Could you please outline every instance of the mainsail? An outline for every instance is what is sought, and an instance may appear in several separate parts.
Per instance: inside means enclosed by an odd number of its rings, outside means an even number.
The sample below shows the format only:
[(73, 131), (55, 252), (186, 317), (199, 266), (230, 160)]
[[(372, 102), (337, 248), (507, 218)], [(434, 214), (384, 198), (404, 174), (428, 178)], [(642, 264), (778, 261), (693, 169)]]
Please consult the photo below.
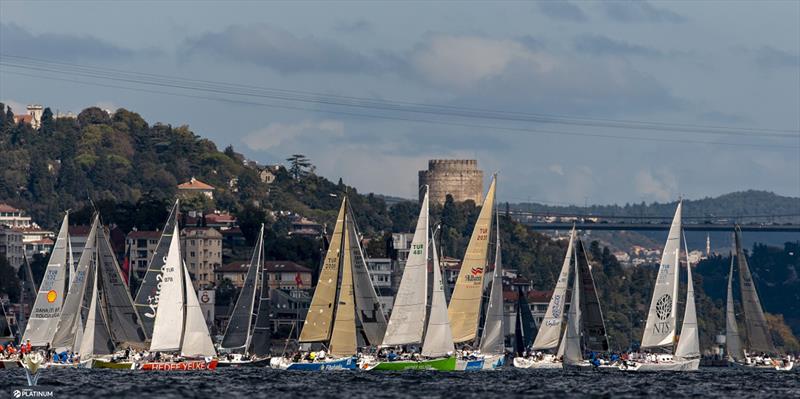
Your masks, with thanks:
[(65, 284), (67, 269), (67, 246), (69, 240), (68, 231), (69, 217), (65, 214), (63, 221), (46, 269), (23, 337), (23, 341), (30, 340), (32, 347), (43, 347), (52, 343), (59, 319), (64, 298)]
[(234, 353), (245, 353), (248, 351), (251, 338), (251, 328), (256, 302), (257, 284), (260, 270), (262, 266), (261, 259), (263, 240), (264, 227), (263, 223), (248, 267), (248, 271), (241, 290), (230, 318), (221, 344), (221, 348), (226, 351)]
[(735, 314), (733, 295), (733, 284), (734, 256), (731, 252), (731, 262), (729, 272), (727, 287), (726, 318), (726, 350), (728, 358), (737, 361), (741, 361), (745, 358), (743, 350), (737, 322)]
[(581, 300), (580, 296), (581, 288), (581, 276), (576, 263), (575, 272), (566, 330), (564, 334), (563, 344), (563, 360), (565, 364), (572, 365), (580, 363), (583, 359), (581, 347), (581, 308), (580, 304)]
[(432, 237), (430, 245), (432, 254), (433, 280), (430, 315), (429, 316), (422, 349), (422, 355), (428, 357), (437, 357), (446, 356), (454, 353), (455, 349), (450, 325), (447, 313), (447, 306), (446, 302), (443, 282), (435, 242)]
[(92, 290), (90, 303), (85, 330), (82, 335), (80, 346), (80, 354), (82, 359), (88, 359), (98, 355), (106, 355), (114, 352), (115, 348), (108, 326), (99, 302), (100, 292), (100, 280), (98, 276), (96, 264), (89, 268), (92, 281)]
[[(382, 345), (388, 346), (422, 343), (425, 326), (427, 308), (428, 240), (429, 196), (426, 188), (410, 251), (396, 296)], [(436, 289), (435, 281), (433, 288)]]
[(346, 224), (346, 233), (349, 237), (354, 296), (356, 312), (359, 325), (369, 345), (378, 346), (384, 337), (387, 326), (386, 318), (373, 285), (363, 254), (355, 220), (348, 202)]
[(70, 285), (68, 293), (65, 299), (58, 325), (51, 345), (57, 352), (68, 351), (77, 351), (76, 344), (80, 344), (80, 340), (76, 340), (76, 336), (82, 333), (83, 325), (81, 318), (81, 311), (87, 289), (94, 288), (88, 284), (89, 280), (87, 277), (95, 260), (96, 252), (96, 235), (99, 224), (99, 215), (95, 215), (90, 231)]
[(681, 211), (682, 203), (679, 201), (662, 255), (661, 263), (654, 288), (642, 341), (641, 348), (655, 348), (672, 346), (674, 341), (676, 324), (676, 304), (678, 288), (678, 267), (676, 263), (680, 245), (681, 223)]
[(566, 296), (573, 257), (574, 247), (576, 236), (575, 228), (573, 227), (564, 261), (553, 293), (533, 344), (533, 350), (550, 349), (558, 347), (562, 333), (562, 328), (563, 313), (566, 300)]
[(97, 229), (97, 257), (98, 273), (102, 288), (102, 305), (113, 341), (120, 346), (130, 346), (137, 348), (144, 349), (145, 334), (136, 311), (131, 296), (105, 230), (102, 226)]
[(177, 225), (177, 220), (179, 205), (179, 201), (176, 201), (172, 208), (156, 248), (150, 260), (135, 299), (135, 307), (147, 338), (152, 337), (156, 311), (159, 301), (162, 287), (161, 280), (162, 269), (165, 265), (167, 255), (175, 228)]
[(772, 340), (767, 323), (745, 255), (742, 246), (741, 231), (737, 225), (735, 232), (735, 243), (739, 270), (740, 284), (747, 342), (747, 350), (755, 352), (776, 353)]
[(495, 263), (494, 271), (492, 277), (491, 288), (480, 344), (480, 352), (489, 355), (499, 355), (505, 353), (505, 338), (503, 321), (504, 317), (503, 304), (503, 292), (502, 279), (503, 275), (501, 249), (500, 238), (499, 219), (496, 224), (496, 240)]
[[(334, 322), (331, 335), (329, 348), (332, 355), (343, 357), (355, 355), (357, 350), (356, 322), (355, 317), (355, 299), (354, 297), (351, 238), (350, 234), (344, 234), (341, 243), (341, 255), (340, 264), (342, 277), (336, 305)], [(345, 224), (347, 217), (347, 213), (345, 219)]]
[(161, 274), (161, 281), (160, 296), (153, 326), (153, 333), (151, 339), (150, 352), (175, 352), (180, 350), (184, 325), (184, 288), (182, 282), (182, 273), (183, 275), (178, 229), (177, 225), (173, 225), (173, 233), (171, 234), (167, 253)]
[(327, 253), (325, 257), (311, 303), (299, 338), (299, 342), (315, 342), (328, 341), (331, 337), (331, 327), (335, 310), (337, 287), (339, 277), (342, 237), (347, 204), (345, 198), (341, 205), (334, 230)]
[(575, 255), (576, 259), (577, 270), (580, 275), (580, 284), (581, 290), (580, 299), (581, 329), (583, 337), (583, 348), (586, 350), (602, 352), (608, 351), (609, 347), (603, 316), (594, 280), (585, 249), (582, 240), (578, 239)]
[(675, 356), (680, 359), (691, 359), (700, 357), (698, 329), (694, 293), (691, 267), (688, 257), (688, 248), (686, 248), (686, 241), (684, 237), (688, 281), (687, 290), (687, 296), (683, 322), (681, 329), (680, 338), (676, 348)]
[(269, 294), (270, 290), (269, 285), (268, 274), (263, 266), (264, 262), (263, 246), (263, 225), (258, 244), (259, 252), (259, 256), (256, 261), (260, 265), (261, 275), (259, 279), (260, 285), (256, 320), (252, 335), (250, 346), (250, 352), (258, 356), (265, 356), (270, 354), (271, 350), (271, 327), (270, 316), (271, 308), (269, 300)]
[(486, 268), (490, 234), (492, 225), (493, 210), (496, 181), (496, 175), (492, 181), (482, 206), (466, 251), (452, 295), (448, 310), (448, 314), (451, 324), (454, 342), (459, 343), (475, 339), (478, 327), (483, 287), (483, 277)]
[(534, 338), (533, 330), (535, 329), (534, 321), (526, 295), (521, 285), (517, 287), (518, 300), (516, 304), (515, 337), (514, 351), (517, 356), (520, 356), (532, 345)]

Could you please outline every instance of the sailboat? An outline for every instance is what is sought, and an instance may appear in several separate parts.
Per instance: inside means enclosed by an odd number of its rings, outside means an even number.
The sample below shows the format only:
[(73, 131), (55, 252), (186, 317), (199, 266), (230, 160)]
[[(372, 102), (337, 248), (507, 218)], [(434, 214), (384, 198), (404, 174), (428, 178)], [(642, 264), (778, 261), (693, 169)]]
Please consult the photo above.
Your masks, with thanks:
[(68, 231), (69, 219), (69, 214), (65, 213), (55, 244), (50, 256), (39, 290), (22, 338), (22, 342), (30, 341), (32, 347), (41, 348), (51, 345), (59, 320), (65, 292), (65, 282), (67, 278), (68, 266), (68, 256), (67, 251), (69, 239)]
[[(496, 183), (496, 174), (491, 183), (483, 203), (466, 251), (453, 291), (448, 309), (448, 316), (450, 320), (454, 342), (465, 347), (475, 343), (478, 333), (484, 289), (484, 273), (488, 265), (489, 246), (493, 220)], [(493, 353), (488, 354), (474, 353), (457, 360), (457, 369), (483, 369), (489, 355), (489, 366), (497, 358), (497, 354)], [(496, 333), (497, 324), (493, 320), (490, 326), (492, 334)], [(493, 275), (492, 286), (496, 286)], [(502, 330), (498, 333), (503, 336)], [(496, 278), (502, 278), (501, 274)], [(466, 354), (466, 350), (461, 353)]]
[(742, 339), (739, 333), (734, 307), (733, 288), (734, 258), (732, 254), (727, 289), (726, 318), (726, 349), (729, 365), (737, 367), (741, 366), (774, 369), (786, 371), (791, 370), (794, 365), (793, 359), (788, 357), (781, 361), (774, 360), (768, 355), (777, 353), (771, 336), (742, 245), (741, 230), (737, 225), (734, 232), (735, 250), (735, 256), (739, 270), (740, 288), (744, 318), (746, 345), (742, 345)]
[(290, 359), (283, 357), (273, 357), (270, 362), (270, 367), (288, 370), (305, 370), (312, 371), (353, 369), (357, 368), (358, 347), (376, 346), (381, 343), (386, 329), (387, 323), (370, 278), (359, 242), (355, 221), (346, 196), (342, 202), (328, 250), (324, 260), (316, 288), (299, 337), (301, 343), (324, 344), (328, 352), (321, 351), (316, 359)]
[(682, 202), (679, 202), (669, 231), (652, 297), (642, 341), (641, 348), (653, 352), (646, 354), (631, 354), (631, 360), (623, 362), (619, 369), (630, 371), (698, 371), (700, 361), (699, 342), (691, 267), (688, 261), (688, 250), (685, 251), (687, 255), (687, 297), (681, 333), (677, 346), (674, 343), (676, 335), (677, 303), (680, 269), (680, 248), (682, 228), (681, 219)]
[(514, 342), (513, 346), (515, 359), (523, 357), (528, 348), (532, 345), (536, 334), (534, 334), (535, 324), (529, 304), (527, 300), (527, 296), (521, 285), (517, 287), (517, 301), (515, 305), (515, 323)]
[(270, 308), (268, 298), (268, 280), (263, 268), (264, 260), (263, 242), (264, 232), (264, 225), (262, 224), (250, 262), (247, 274), (224, 335), (220, 347), (220, 356), (218, 367), (237, 366), (264, 366), (269, 364), (270, 342), (270, 324), (269, 316)]
[[(411, 245), (411, 250), (405, 266), (392, 311), (381, 346), (383, 351), (387, 351), (392, 347), (421, 345), (421, 353), (409, 359), (385, 361), (365, 357), (359, 367), (363, 369), (386, 370), (429, 369), (448, 371), (455, 370), (456, 366), (455, 350), (447, 314), (447, 308), (442, 278), (434, 239), (429, 237), (429, 194), (426, 186), (414, 236)], [(428, 307), (428, 263), (430, 253), (433, 265), (433, 276), (430, 307)]]
[(175, 357), (173, 361), (156, 358), (152, 361), (148, 360), (138, 361), (135, 368), (150, 371), (173, 370), (214, 370), (217, 365), (216, 352), (188, 271), (181, 255), (178, 226), (174, 225), (161, 276), (161, 291), (155, 317), (149, 350), (151, 354), (173, 353)]

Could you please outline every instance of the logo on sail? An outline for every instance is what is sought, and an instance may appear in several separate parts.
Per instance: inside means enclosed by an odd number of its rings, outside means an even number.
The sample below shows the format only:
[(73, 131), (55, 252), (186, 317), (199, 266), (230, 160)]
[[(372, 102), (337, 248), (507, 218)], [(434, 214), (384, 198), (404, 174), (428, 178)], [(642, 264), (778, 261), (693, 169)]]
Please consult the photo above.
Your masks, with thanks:
[(656, 314), (659, 319), (663, 321), (668, 319), (670, 317), (672, 308), (672, 299), (670, 294), (665, 294), (660, 297), (656, 303)]
[(482, 273), (483, 272), (483, 268), (479, 267), (474, 267), (476, 268), (472, 268), (471, 271), (472, 275), (476, 276)]
[(47, 294), (47, 301), (50, 303), (52, 303), (56, 301), (57, 297), (57, 292), (54, 290), (50, 290)]

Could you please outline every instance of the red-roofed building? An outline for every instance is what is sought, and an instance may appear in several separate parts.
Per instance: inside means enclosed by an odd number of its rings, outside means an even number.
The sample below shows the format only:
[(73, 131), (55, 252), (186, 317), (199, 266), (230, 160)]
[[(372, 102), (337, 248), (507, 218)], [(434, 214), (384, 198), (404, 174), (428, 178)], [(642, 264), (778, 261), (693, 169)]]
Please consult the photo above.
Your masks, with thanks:
[(193, 177), (188, 181), (177, 186), (179, 194), (186, 196), (204, 195), (209, 198), (213, 200), (213, 193), (215, 188), (212, 186), (199, 180)]
[(21, 123), (31, 125), (31, 127), (38, 130), (41, 124), (41, 119), (44, 109), (42, 105), (35, 104), (33, 105), (27, 105), (27, 114), (22, 114), (14, 115), (14, 122), (18, 124)]
[(28, 228), (32, 226), (31, 219), (30, 217), (24, 215), (24, 211), (23, 211), (5, 203), (0, 203), (0, 225), (3, 225), (14, 228)]
[[(290, 261), (265, 261), (264, 265), (264, 269), (268, 277), (269, 287), (272, 289), (293, 290), (302, 289), (310, 289), (312, 284), (311, 279), (312, 270), (306, 267)], [(216, 272), (218, 282), (228, 278), (235, 286), (240, 287), (243, 285), (249, 266), (249, 260), (242, 260), (229, 263), (218, 268)]]

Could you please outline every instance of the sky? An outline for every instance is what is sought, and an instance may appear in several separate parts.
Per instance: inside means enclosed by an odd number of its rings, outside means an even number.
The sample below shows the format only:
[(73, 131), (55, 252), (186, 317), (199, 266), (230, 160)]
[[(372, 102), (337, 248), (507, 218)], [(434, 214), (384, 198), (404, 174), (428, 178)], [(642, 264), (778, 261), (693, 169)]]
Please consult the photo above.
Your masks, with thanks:
[[(0, 7), (0, 99), (19, 113), (26, 104), (38, 103), (60, 112), (78, 112), (86, 107), (124, 108), (140, 113), (147, 121), (189, 126), (198, 135), (212, 139), (221, 148), (229, 145), (259, 163), (282, 163), (291, 153), (307, 154), (321, 175), (353, 185), (360, 190), (416, 199), (418, 171), (426, 168), (428, 158), (475, 158), (487, 177), (498, 171), (498, 197), (500, 201), (563, 204), (602, 204), (699, 198), (752, 188), (800, 197), (800, 2), (645, 1), (439, 2), (123, 2), (29, 2), (2, 0)], [(165, 75), (183, 83), (154, 85), (93, 72), (77, 75), (68, 68), (31, 68), (31, 62), (43, 61), (131, 73)], [(402, 112), (383, 106), (403, 102)]]

